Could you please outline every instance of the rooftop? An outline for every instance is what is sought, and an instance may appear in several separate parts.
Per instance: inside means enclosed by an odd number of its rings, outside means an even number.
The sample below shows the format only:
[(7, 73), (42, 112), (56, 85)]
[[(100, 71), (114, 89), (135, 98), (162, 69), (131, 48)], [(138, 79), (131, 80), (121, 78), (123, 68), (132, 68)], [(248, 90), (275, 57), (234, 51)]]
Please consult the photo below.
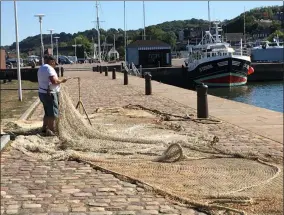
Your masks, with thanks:
[(129, 48), (144, 47), (169, 47), (170, 49), (170, 45), (166, 43), (159, 40), (138, 40), (128, 45)]

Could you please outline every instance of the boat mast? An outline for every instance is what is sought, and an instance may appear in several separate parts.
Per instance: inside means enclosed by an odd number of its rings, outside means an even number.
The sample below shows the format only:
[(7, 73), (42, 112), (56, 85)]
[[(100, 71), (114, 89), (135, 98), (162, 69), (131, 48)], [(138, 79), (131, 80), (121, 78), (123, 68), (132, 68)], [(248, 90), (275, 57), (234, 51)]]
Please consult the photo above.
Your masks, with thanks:
[(210, 14), (210, 1), (208, 1), (208, 14), (209, 28), (209, 33), (211, 29), (211, 25)]
[(143, 17), (144, 27), (143, 40), (146, 40), (146, 36), (145, 23), (145, 5), (143, 0)]
[(101, 52), (100, 37), (99, 22), (99, 14), (98, 5), (98, 1), (96, 1), (97, 16), (97, 25), (98, 39), (98, 61), (101, 62)]
[(245, 20), (246, 18), (245, 13), (246, 15), (245, 6), (244, 9), (244, 43), (246, 43), (246, 29)]

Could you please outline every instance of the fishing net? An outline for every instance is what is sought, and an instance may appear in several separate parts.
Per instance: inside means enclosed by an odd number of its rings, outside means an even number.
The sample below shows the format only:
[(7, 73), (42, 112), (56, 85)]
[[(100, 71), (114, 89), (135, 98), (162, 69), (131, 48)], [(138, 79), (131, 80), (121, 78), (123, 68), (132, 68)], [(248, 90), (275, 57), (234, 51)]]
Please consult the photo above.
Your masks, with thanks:
[[(218, 150), (218, 137), (211, 135), (203, 135), (195, 136), (190, 133), (182, 133), (183, 128), (167, 123), (154, 123), (162, 119), (169, 122), (171, 117), (182, 119), (190, 119), (190, 116), (183, 116), (170, 115), (154, 110), (154, 115), (144, 111), (139, 117), (134, 117), (141, 106), (112, 109), (97, 109), (91, 117), (93, 125), (90, 125), (83, 115), (74, 107), (67, 88), (63, 86), (60, 95), (60, 115), (58, 125), (58, 137), (44, 137), (37, 134), (39, 128), (31, 129), (25, 129), (14, 131), (18, 135), (12, 146), (30, 156), (45, 160), (77, 160), (91, 163), (97, 168), (111, 172), (119, 177), (144, 185), (159, 193), (216, 214), (269, 214), (274, 210), (276, 214), (282, 214), (282, 188), (283, 184), (281, 167), (261, 160), (257, 156), (250, 157), (245, 154)], [(130, 118), (129, 111), (134, 111)], [(157, 119), (157, 115), (162, 116)], [(128, 112), (127, 118), (125, 112)]]

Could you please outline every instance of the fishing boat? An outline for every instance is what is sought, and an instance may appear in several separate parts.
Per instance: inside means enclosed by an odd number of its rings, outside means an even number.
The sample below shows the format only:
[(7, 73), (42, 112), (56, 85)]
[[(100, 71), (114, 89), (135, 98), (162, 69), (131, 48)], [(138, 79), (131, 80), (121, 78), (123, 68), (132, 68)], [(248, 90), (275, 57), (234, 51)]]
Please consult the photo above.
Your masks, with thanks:
[(226, 87), (246, 85), (247, 81), (247, 75), (248, 75), (254, 72), (251, 66), (251, 60), (250, 56), (245, 53), (242, 46), (242, 40), (240, 43), (240, 49), (238, 50), (233, 49), (230, 44), (222, 41), (221, 35), (218, 33), (223, 30), (219, 26), (220, 22), (214, 22), (215, 28), (215, 34), (213, 35), (208, 31), (206, 31), (199, 44), (195, 45), (187, 45), (189, 55), (187, 63), (188, 67), (187, 75), (188, 81), (189, 81), (195, 84), (201, 84), (203, 83), (210, 87)]
[(282, 44), (279, 40), (278, 35), (277, 37), (273, 39), (273, 42), (265, 41), (261, 42), (260, 44), (256, 46), (251, 49), (252, 62), (274, 62), (278, 63), (280, 62), (284, 62), (284, 50), (283, 41)]

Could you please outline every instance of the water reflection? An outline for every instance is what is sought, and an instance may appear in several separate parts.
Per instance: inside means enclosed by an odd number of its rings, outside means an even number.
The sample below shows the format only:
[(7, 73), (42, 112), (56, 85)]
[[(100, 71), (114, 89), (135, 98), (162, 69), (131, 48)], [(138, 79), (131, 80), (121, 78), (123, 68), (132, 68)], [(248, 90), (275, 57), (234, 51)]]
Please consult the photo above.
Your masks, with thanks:
[(254, 83), (248, 83), (247, 85), (228, 88), (208, 88), (208, 94), (236, 101), (245, 103), (272, 110), (280, 112), (283, 112), (283, 82), (258, 82)]

